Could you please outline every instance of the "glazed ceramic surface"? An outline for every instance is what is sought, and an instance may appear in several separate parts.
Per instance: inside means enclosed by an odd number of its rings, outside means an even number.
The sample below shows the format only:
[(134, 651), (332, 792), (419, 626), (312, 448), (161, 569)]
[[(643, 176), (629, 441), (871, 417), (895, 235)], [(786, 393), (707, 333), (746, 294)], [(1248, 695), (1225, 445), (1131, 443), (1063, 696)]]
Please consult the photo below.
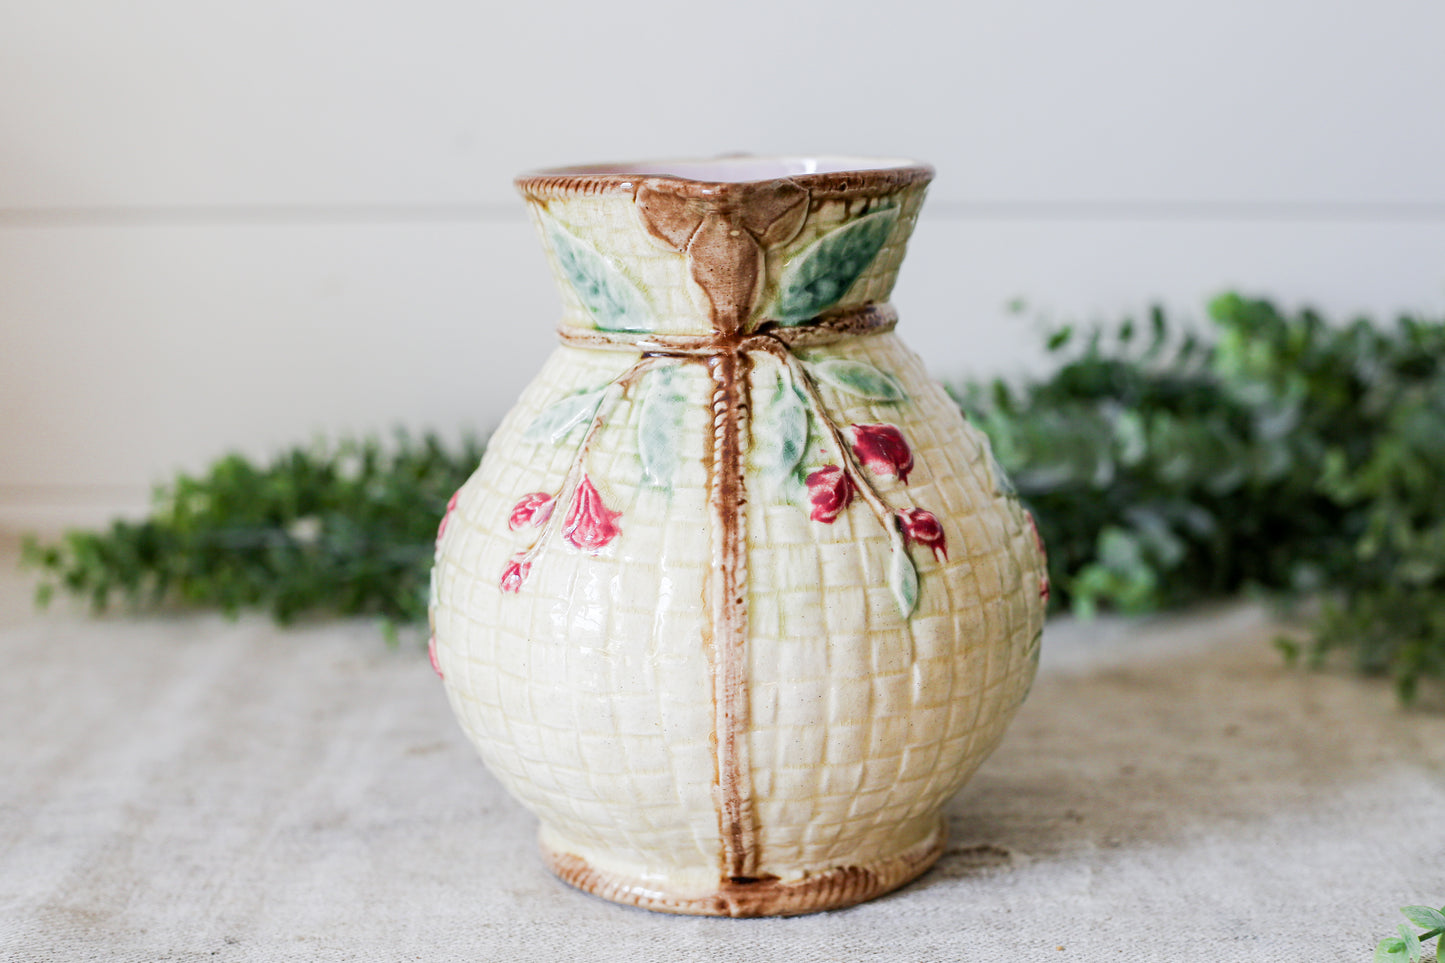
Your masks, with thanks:
[(845, 905), (889, 891), (925, 870), (944, 845), (940, 808), (994, 748), (1034, 676), (1048, 588), (1041, 543), (977, 432), (894, 333), (889, 295), (931, 171), (906, 161), (748, 158), (544, 172), (519, 179), (563, 294), (560, 345), (494, 435), (481, 466), (453, 500), (439, 534), (433, 591), (433, 657), (457, 716), (494, 774), (540, 818), (543, 855), (562, 879), (611, 899), (672, 912), (738, 915), (797, 913)]

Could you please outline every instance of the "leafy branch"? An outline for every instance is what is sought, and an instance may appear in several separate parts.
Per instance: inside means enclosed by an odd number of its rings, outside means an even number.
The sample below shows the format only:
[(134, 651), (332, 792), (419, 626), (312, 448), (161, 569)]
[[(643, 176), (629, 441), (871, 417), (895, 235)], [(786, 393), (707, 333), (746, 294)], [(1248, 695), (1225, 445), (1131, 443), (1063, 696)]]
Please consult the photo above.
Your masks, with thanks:
[(1419, 963), (1423, 959), (1424, 943), (1445, 934), (1445, 906), (1438, 910), (1425, 906), (1403, 906), (1400, 911), (1411, 923), (1425, 931), (1417, 934), (1408, 925), (1400, 924), (1398, 930), (1400, 937), (1387, 937), (1377, 945), (1374, 955), (1375, 963)]
[[(1404, 317), (1388, 327), (1361, 320), (1334, 326), (1310, 310), (1287, 314), (1265, 301), (1226, 295), (1211, 304), (1212, 332), (1205, 336), (1174, 326), (1157, 308), (1146, 320), (1090, 330), (1063, 329), (1049, 339), (1058, 366), (1050, 375), (1021, 383), (973, 383), (955, 391), (962, 407), (985, 432), (1035, 517), (1049, 548), (1053, 604), (1086, 614), (1101, 607), (1139, 613), (1249, 591), (1320, 599), (1322, 613), (1308, 642), (1282, 644), (1287, 654), (1316, 664), (1343, 653), (1363, 672), (1391, 676), (1406, 700), (1424, 680), (1445, 678), (1445, 458), (1445, 321)], [(42, 595), (58, 588), (88, 598), (99, 609), (118, 596), (139, 604), (181, 603), (225, 609), (268, 608), (282, 622), (312, 613), (377, 613), (394, 622), (422, 620), (435, 527), (449, 495), (476, 468), (482, 446), (401, 437), (389, 447), (373, 441), (294, 449), (263, 465), (228, 455), (201, 477), (182, 477), (158, 493), (153, 516), (141, 523), (117, 522), (106, 532), (70, 532), (58, 545), (29, 544), (25, 559), (45, 572)], [(590, 416), (596, 399), (581, 397), (576, 417)]]
[(1310, 642), (1291, 650), (1317, 664), (1336, 651), (1348, 653), (1361, 672), (1392, 675), (1403, 698), (1410, 699), (1423, 679), (1445, 676), (1445, 470), (1445, 322), (1403, 318), (1390, 328), (1360, 320), (1335, 327), (1310, 310), (1288, 316), (1267, 302), (1226, 295), (1211, 304), (1212, 339), (1173, 329), (1157, 308), (1143, 326), (1126, 321), (1111, 330), (1060, 331), (1049, 344), (1061, 364), (1051, 376), (1022, 384), (975, 384), (957, 392), (966, 411), (991, 437), (998, 457), (1033, 511), (1049, 549), (1055, 603), (1086, 614), (1101, 606), (1139, 613), (1242, 592), (1320, 596), (1324, 610)]
[(390, 624), (424, 621), (433, 539), (449, 496), (477, 466), (483, 446), (472, 439), (451, 447), (432, 434), (418, 439), (400, 433), (390, 445), (375, 440), (293, 448), (260, 466), (237, 454), (226, 455), (201, 476), (182, 475), (155, 494), (151, 516), (141, 522), (116, 521), (105, 532), (71, 531), (58, 544), (42, 545), (31, 538), (24, 548), (24, 561), (47, 574), (36, 595), (43, 605), (58, 588), (87, 599), (98, 612), (120, 597), (136, 606), (180, 605), (217, 608), (233, 614), (243, 609), (266, 608), (282, 624), (310, 614), (379, 615)]

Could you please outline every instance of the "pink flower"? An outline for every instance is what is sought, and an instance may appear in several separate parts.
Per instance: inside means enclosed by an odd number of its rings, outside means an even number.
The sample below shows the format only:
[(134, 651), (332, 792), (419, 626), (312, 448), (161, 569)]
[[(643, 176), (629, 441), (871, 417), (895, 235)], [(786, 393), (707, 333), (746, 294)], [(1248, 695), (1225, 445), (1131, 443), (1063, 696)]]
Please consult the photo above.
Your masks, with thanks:
[(445, 531), (450, 517), (455, 509), (459, 495), (459, 491), (453, 493), (448, 502), (443, 516), (439, 524), (437, 535), (437, 542), (440, 542)]
[(615, 521), (622, 513), (608, 510), (590, 478), (584, 475), (579, 484), (564, 522), (563, 534), (568, 542), (581, 550), (596, 553), (621, 533)]
[(836, 465), (829, 465), (811, 473), (806, 480), (812, 507), (810, 518), (815, 521), (831, 524), (850, 503), (854, 493), (853, 483), (842, 468)]
[(439, 665), (437, 655), (435, 634), (430, 636), (428, 646), (430, 663), (437, 676), (444, 679), (444, 675)]
[(947, 557), (946, 536), (940, 523), (931, 512), (917, 508), (899, 510), (898, 515), (903, 533), (908, 539), (932, 550), (936, 560), (946, 561)]
[(1047, 563), (1047, 553), (1045, 545), (1034, 518), (1031, 513), (1026, 511), (1025, 514), (1030, 528), (1032, 532), (1039, 552), (1045, 563)]
[(912, 453), (899, 428), (889, 424), (880, 423), (864, 425), (855, 424), (851, 426), (854, 453), (862, 463), (878, 476), (889, 478), (897, 478), (906, 484), (908, 475), (914, 466)]
[(525, 495), (514, 507), (510, 515), (509, 528), (514, 531), (529, 523), (536, 527), (541, 527), (550, 516), (555, 506), (553, 496), (545, 492), (536, 492)]
[(515, 555), (504, 570), (500, 583), (501, 590), (505, 592), (519, 593), (522, 585), (529, 573), (531, 566), (530, 562), (524, 561), (527, 553), (523, 552)]
[(1046, 604), (1050, 597), (1051, 585), (1047, 569), (1047, 553), (1045, 545), (1032, 513), (1026, 511), (1025, 515), (1029, 526), (1033, 534), (1036, 545), (1045, 566), (1045, 571), (1040, 580), (1040, 596)]

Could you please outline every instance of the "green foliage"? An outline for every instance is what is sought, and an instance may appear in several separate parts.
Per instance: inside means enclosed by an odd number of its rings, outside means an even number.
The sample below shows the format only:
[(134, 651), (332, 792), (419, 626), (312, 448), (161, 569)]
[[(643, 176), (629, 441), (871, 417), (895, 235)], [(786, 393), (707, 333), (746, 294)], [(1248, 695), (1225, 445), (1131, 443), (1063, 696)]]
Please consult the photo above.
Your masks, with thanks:
[(434, 436), (415, 439), (401, 434), (390, 446), (372, 440), (290, 450), (260, 466), (235, 453), (222, 458), (202, 477), (181, 476), (156, 494), (152, 516), (141, 522), (116, 521), (107, 532), (69, 532), (58, 545), (26, 544), (25, 558), (50, 576), (38, 592), (43, 603), (56, 587), (86, 598), (100, 611), (118, 597), (137, 605), (179, 604), (220, 608), (229, 613), (265, 607), (282, 623), (310, 614), (378, 614), (392, 623), (424, 620), (436, 527), (450, 495), (476, 468), (483, 446), (472, 440), (450, 449)]
[(1401, 908), (1401, 912), (1416, 926), (1426, 931), (1418, 934), (1404, 924), (1398, 926), (1399, 937), (1387, 937), (1376, 946), (1374, 958), (1377, 963), (1388, 963), (1393, 960), (1402, 963), (1422, 963), (1424, 948), (1422, 944), (1445, 934), (1445, 908), (1438, 910), (1424, 906), (1409, 906)]
[(1269, 303), (1226, 294), (1211, 305), (1215, 337), (1206, 340), (1172, 330), (1159, 309), (1143, 327), (1126, 321), (1111, 332), (1095, 330), (1084, 338), (1067, 328), (1049, 339), (1062, 364), (1050, 377), (1020, 385), (971, 385), (959, 392), (964, 409), (992, 437), (997, 456), (1036, 517), (1049, 549), (1055, 603), (1086, 614), (1103, 605), (1135, 613), (1250, 590), (1321, 593), (1326, 603), (1316, 636), (1303, 650), (1316, 662), (1335, 650), (1348, 651), (1361, 671), (1392, 674), (1403, 697), (1410, 699), (1421, 679), (1445, 675), (1445, 398), (1445, 322), (1403, 318), (1391, 329), (1360, 320), (1337, 328), (1310, 311), (1287, 316)]
[(887, 208), (863, 216), (827, 233), (795, 256), (786, 264), (780, 277), (777, 299), (769, 314), (785, 326), (803, 323), (838, 303), (879, 254), (898, 220), (898, 208)]
[[(964, 409), (992, 438), (997, 457), (1034, 513), (1049, 549), (1054, 604), (1087, 613), (1103, 606), (1137, 613), (1240, 592), (1307, 593), (1323, 598), (1323, 613), (1312, 640), (1280, 647), (1316, 662), (1342, 651), (1364, 672), (1391, 675), (1407, 700), (1422, 680), (1445, 677), (1445, 337), (1445, 322), (1403, 318), (1390, 328), (1359, 321), (1334, 327), (1310, 311), (1286, 315), (1267, 302), (1226, 295), (1211, 305), (1214, 335), (1205, 338), (1174, 329), (1157, 309), (1143, 326), (1127, 321), (1108, 331), (1058, 331), (1048, 342), (1061, 364), (1050, 376), (1021, 384), (973, 384), (957, 392)], [(58, 546), (29, 545), (26, 558), (51, 576), (42, 593), (58, 585), (103, 607), (116, 595), (141, 603), (170, 601), (235, 610), (266, 606), (282, 621), (307, 613), (377, 613), (398, 622), (423, 618), (434, 530), (446, 501), (477, 464), (482, 448), (473, 442), (452, 450), (430, 437), (384, 447), (372, 441), (287, 452), (264, 468), (230, 455), (200, 478), (182, 477), (160, 494), (152, 518), (99, 533), (70, 533)], [(888, 401), (902, 391), (881, 371), (822, 361), (811, 369), (825, 383)], [(596, 398), (576, 396), (545, 432), (563, 432), (596, 407)]]

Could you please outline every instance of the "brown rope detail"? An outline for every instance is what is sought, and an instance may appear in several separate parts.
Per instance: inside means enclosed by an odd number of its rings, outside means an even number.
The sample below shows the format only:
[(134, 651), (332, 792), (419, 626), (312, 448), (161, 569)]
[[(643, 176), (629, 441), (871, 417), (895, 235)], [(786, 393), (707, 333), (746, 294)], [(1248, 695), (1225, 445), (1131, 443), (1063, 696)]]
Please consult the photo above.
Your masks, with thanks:
[(779, 184), (796, 184), (815, 197), (830, 198), (876, 197), (930, 181), (934, 173), (930, 165), (918, 164), (844, 171), (793, 174), (759, 181), (702, 181), (676, 175), (617, 170), (633, 166), (647, 168), (647, 164), (625, 165), (543, 170), (520, 175), (513, 182), (527, 200), (545, 202), (553, 198), (609, 194), (634, 195), (640, 186), (656, 185), (676, 194), (720, 207), (725, 204), (738, 204)]
[[(642, 356), (625, 377), (631, 377), (640, 365), (656, 364), (668, 358), (705, 363), (714, 386), (710, 403), (713, 426), (713, 447), (709, 454), (709, 504), (717, 534), (713, 549), (713, 577), (708, 598), (714, 701), (715, 792), (722, 849), (722, 882), (727, 885), (753, 879), (759, 874), (758, 827), (754, 806), (748, 740), (747, 606), (746, 601), (747, 563), (741, 430), (748, 406), (745, 387), (753, 353), (762, 352), (778, 358), (805, 387), (816, 417), (830, 425), (806, 372), (792, 352), (794, 348), (818, 346), (890, 331), (898, 324), (895, 308), (885, 303), (836, 312), (802, 325), (786, 326), (767, 319), (748, 332), (739, 332), (735, 325), (709, 335), (677, 335), (585, 329), (563, 325), (557, 332), (563, 345), (586, 349), (637, 353)], [(882, 505), (831, 426), (832, 445), (854, 482), (876, 512)], [(880, 519), (897, 539), (896, 526), (885, 509)]]
[(544, 839), (541, 848), (545, 866), (564, 882), (586, 892), (614, 902), (665, 913), (733, 917), (785, 916), (837, 909), (863, 902), (905, 885), (926, 871), (941, 856), (947, 841), (947, 822), (941, 819), (927, 836), (902, 851), (857, 865), (821, 867), (796, 879), (780, 880), (772, 876), (750, 881), (723, 880), (713, 892), (679, 893), (651, 878), (634, 878), (596, 868), (574, 853), (556, 850)]
[(860, 336), (885, 333), (894, 329), (898, 321), (898, 314), (890, 303), (870, 305), (820, 318), (803, 325), (783, 326), (772, 320), (764, 321), (742, 339), (719, 337), (715, 335), (675, 335), (638, 332), (607, 331), (562, 325), (557, 331), (560, 342), (570, 347), (651, 354), (701, 357), (724, 353), (766, 350), (765, 345), (780, 343), (789, 348), (821, 346)]

